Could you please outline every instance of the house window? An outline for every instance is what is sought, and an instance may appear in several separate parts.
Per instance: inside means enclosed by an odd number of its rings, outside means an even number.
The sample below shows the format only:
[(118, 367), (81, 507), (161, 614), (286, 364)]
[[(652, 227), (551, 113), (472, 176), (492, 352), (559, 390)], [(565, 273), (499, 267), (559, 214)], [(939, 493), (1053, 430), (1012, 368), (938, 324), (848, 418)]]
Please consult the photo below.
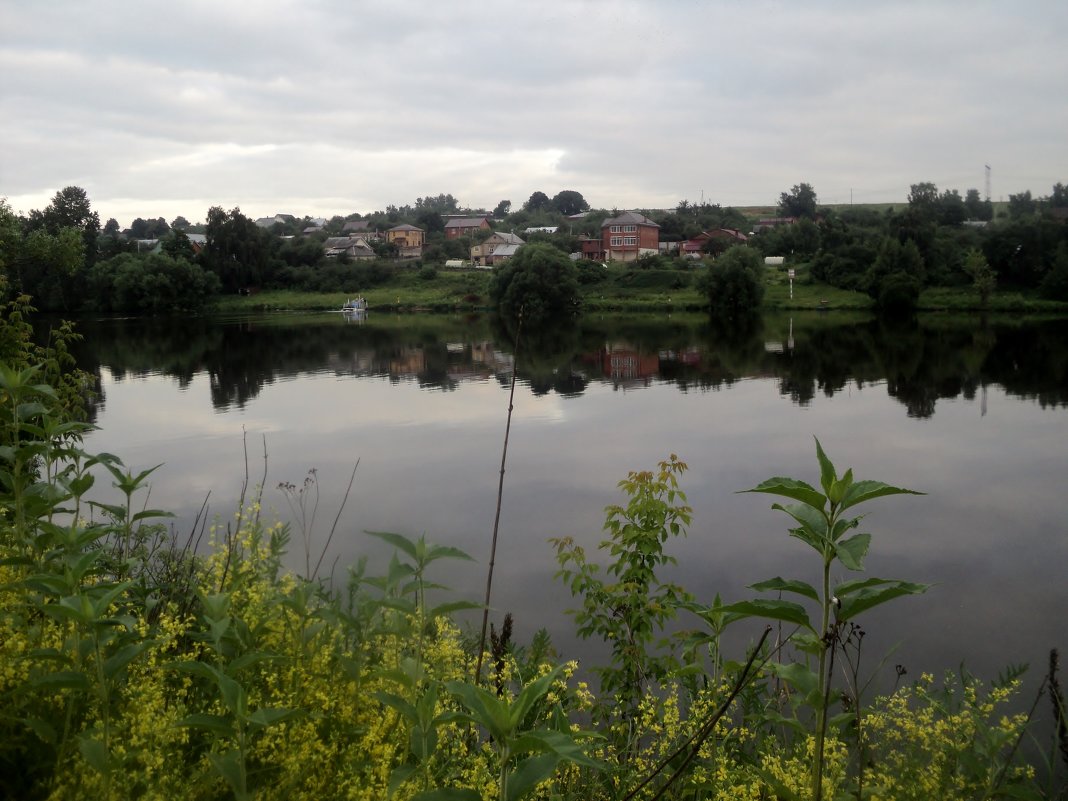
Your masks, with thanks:
[(623, 232), (628, 233), (633, 233), (637, 231), (636, 225), (627, 225), (623, 227)]
[(621, 229), (622, 228), (618, 225), (612, 225), (610, 228), (610, 232), (613, 233), (620, 233)]
[(610, 238), (610, 243), (612, 247), (618, 247), (623, 245), (623, 237), (619, 236), (614, 236)]
[(623, 242), (624, 246), (635, 246), (637, 243), (637, 238), (632, 236), (628, 236), (623, 238)]

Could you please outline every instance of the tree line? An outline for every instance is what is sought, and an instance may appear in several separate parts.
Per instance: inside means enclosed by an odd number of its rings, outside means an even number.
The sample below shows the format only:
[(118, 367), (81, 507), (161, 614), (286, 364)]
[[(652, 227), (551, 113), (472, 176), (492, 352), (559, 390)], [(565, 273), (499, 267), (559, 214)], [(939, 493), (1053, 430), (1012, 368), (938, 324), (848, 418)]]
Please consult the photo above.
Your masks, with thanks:
[[(0, 262), (9, 295), (29, 294), (39, 309), (53, 311), (151, 312), (196, 310), (217, 294), (268, 288), (355, 293), (389, 281), (398, 268), (396, 247), (372, 238), (375, 260), (326, 259), (323, 246), (327, 237), (340, 234), (346, 223), (361, 218), (376, 232), (407, 222), (423, 229), (428, 240), (421, 258), (403, 265), (417, 268), (465, 258), (491, 231), (449, 240), (444, 234), (446, 215), (459, 213), (460, 203), (452, 194), (427, 195), (411, 203), (363, 215), (334, 216), (311, 235), (302, 234), (310, 221), (288, 215), (265, 229), (237, 209), (210, 208), (205, 223), (194, 225), (180, 215), (172, 221), (137, 218), (125, 233), (113, 218), (102, 227), (85, 190), (72, 185), (56, 193), (48, 207), (19, 216), (0, 200)], [(909, 308), (925, 287), (973, 287), (984, 303), (996, 287), (1032, 292), (1054, 300), (1068, 301), (1068, 190), (1058, 182), (1048, 197), (1032, 197), (1030, 191), (1010, 196), (1007, 205), (995, 215), (993, 205), (971, 188), (964, 195), (924, 181), (911, 186), (906, 205), (881, 209), (820, 206), (814, 187), (804, 182), (781, 194), (774, 223), (754, 232), (755, 219), (738, 208), (680, 200), (673, 209), (642, 211), (660, 226), (661, 242), (682, 241), (705, 231), (727, 228), (748, 236), (745, 250), (725, 258), (728, 241), (713, 238), (706, 244), (705, 263), (720, 266), (701, 281), (711, 299), (724, 298), (731, 311), (760, 304), (761, 257), (780, 255), (821, 283), (869, 293), (881, 309)], [(580, 250), (580, 237), (600, 237), (602, 222), (620, 210), (592, 209), (579, 191), (563, 190), (552, 196), (537, 190), (514, 212), (510, 200), (501, 200), (492, 211), (463, 212), (490, 218), (498, 230), (557, 229), (524, 235), (528, 242), (546, 244), (563, 255)], [(639, 260), (635, 269), (691, 266), (651, 254)], [(578, 268), (579, 284), (599, 280), (598, 272)], [(147, 253), (145, 240), (159, 240)], [(204, 241), (190, 241), (193, 233), (203, 235)]]

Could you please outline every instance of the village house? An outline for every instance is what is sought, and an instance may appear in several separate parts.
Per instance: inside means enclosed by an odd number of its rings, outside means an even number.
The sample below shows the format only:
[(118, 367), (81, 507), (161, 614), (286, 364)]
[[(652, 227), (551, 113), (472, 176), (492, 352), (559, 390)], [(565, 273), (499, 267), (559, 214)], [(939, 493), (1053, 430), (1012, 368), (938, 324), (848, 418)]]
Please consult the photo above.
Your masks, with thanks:
[(451, 218), (446, 222), (444, 230), (447, 239), (455, 239), (459, 237), (476, 233), (481, 230), (487, 230), (491, 228), (490, 218), (486, 216), (480, 216), (476, 217), (465, 217)]
[(342, 229), (342, 234), (362, 237), (368, 240), (375, 239), (379, 236), (372, 226), (370, 220), (353, 220), (345, 223)]
[(345, 237), (330, 237), (323, 244), (325, 258), (338, 258), (343, 256), (355, 260), (367, 260), (374, 259), (376, 254), (363, 237)]
[(624, 261), (635, 261), (642, 255), (659, 253), (659, 225), (640, 213), (629, 211), (603, 221), (601, 231), (601, 247), (604, 257), (609, 260)]
[(711, 251), (722, 251), (736, 244), (746, 244), (748, 237), (736, 229), (720, 228), (708, 231), (704, 231), (690, 239), (680, 242), (678, 251), (680, 256), (697, 259)]
[(505, 260), (515, 253), (519, 246), (524, 245), (524, 240), (513, 233), (498, 232), (493, 234), (483, 242), (471, 248), (471, 260), (474, 266), (492, 266)]
[(399, 257), (418, 257), (422, 255), (422, 250), (425, 240), (425, 232), (421, 229), (409, 224), (402, 224), (389, 229), (385, 233), (387, 243), (393, 244), (397, 247)]

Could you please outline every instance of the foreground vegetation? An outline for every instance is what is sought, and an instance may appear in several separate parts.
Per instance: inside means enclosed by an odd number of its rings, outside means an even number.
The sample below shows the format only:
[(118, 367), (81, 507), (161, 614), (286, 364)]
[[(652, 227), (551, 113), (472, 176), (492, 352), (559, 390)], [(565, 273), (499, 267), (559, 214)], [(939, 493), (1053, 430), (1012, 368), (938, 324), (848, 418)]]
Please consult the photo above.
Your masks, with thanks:
[[(876, 606), (925, 593), (925, 586), (862, 572), (873, 537), (858, 530), (860, 506), (909, 491), (839, 471), (816, 443), (818, 482), (773, 477), (751, 491), (780, 498), (792, 536), (811, 550), (814, 581), (778, 576), (752, 585), (757, 597), (732, 603), (693, 595), (657, 576), (692, 519), (682, 486), (687, 466), (675, 457), (620, 481), (621, 502), (606, 509), (606, 540), (598, 554), (587, 554), (568, 538), (555, 541), (562, 585), (574, 596), (576, 634), (605, 643), (606, 663), (580, 666), (559, 656), (545, 634), (514, 644), (507, 616), (482, 644), (458, 629), (453, 615), (475, 604), (443, 595), (434, 578), (441, 562), (469, 557), (452, 547), (381, 531), (370, 535), (395, 547), (395, 556), (381, 575), (351, 565), (342, 581), (325, 581), (321, 561), (330, 537), (262, 517), (258, 488), (251, 486), (236, 514), (176, 543), (165, 529), (167, 513), (145, 506), (152, 470), (132, 474), (116, 456), (83, 451), (79, 401), (87, 386), (65, 355), (70, 332), (61, 329), (48, 349), (31, 345), (23, 307), (15, 306), (0, 325), (0, 793), (11, 798), (114, 798), (584, 799), (1063, 798), (1067, 735), (1034, 749), (1027, 740), (1037, 718), (1062, 709), (1051, 664), (1039, 714), (1010, 711), (1021, 682), (1018, 669), (987, 685), (963, 671), (923, 677), (883, 698), (869, 698), (861, 665), (864, 613)], [(754, 641), (746, 653), (724, 653), (720, 635), (736, 626), (750, 626)], [(304, 553), (303, 570), (286, 571), (282, 557), (291, 545)], [(298, 510), (314, 486), (285, 488)], [(769, 637), (756, 618), (782, 625), (782, 636)], [(858, 578), (832, 585), (831, 576), (852, 570)]]

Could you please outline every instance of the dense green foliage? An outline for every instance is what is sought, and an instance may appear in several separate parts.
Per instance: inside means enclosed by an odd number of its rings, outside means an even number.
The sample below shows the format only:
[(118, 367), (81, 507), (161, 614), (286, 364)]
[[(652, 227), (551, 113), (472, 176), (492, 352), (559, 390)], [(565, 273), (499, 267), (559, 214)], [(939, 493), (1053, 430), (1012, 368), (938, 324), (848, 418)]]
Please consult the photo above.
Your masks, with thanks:
[(759, 252), (744, 245), (737, 245), (728, 250), (714, 261), (699, 279), (698, 288), (708, 298), (712, 315), (716, 319), (733, 321), (749, 317), (759, 312), (764, 293), (763, 264)]
[(568, 317), (578, 309), (579, 301), (578, 281), (576, 267), (566, 254), (548, 244), (531, 244), (520, 249), (515, 256), (494, 270), (490, 286), (490, 299), (503, 315), (511, 319), (521, 319), (526, 323), (537, 325), (543, 322)]

